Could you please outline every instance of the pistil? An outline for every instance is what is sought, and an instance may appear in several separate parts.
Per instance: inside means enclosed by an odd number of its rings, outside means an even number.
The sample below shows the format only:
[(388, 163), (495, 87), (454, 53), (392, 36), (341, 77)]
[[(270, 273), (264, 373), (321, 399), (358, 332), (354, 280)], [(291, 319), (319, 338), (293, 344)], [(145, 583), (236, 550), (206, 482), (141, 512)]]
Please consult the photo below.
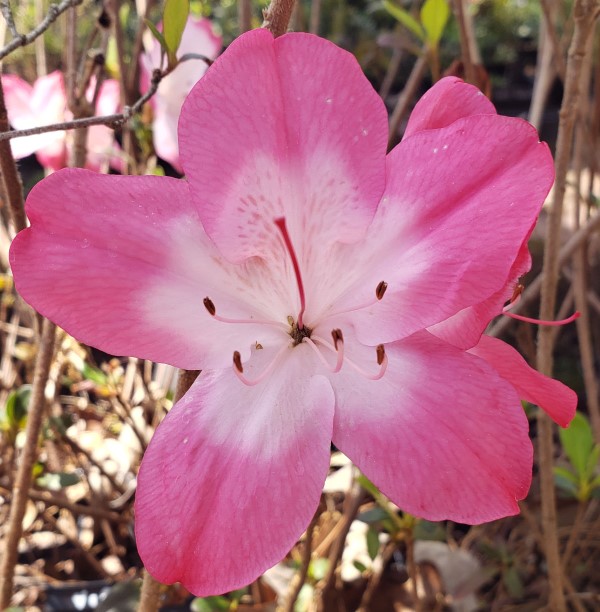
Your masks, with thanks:
[(306, 307), (305, 293), (298, 260), (286, 226), (285, 217), (281, 217), (274, 220), (275, 223), (281, 233), (287, 250), (290, 256), (293, 266), (296, 278), (300, 300), (300, 311), (298, 315), (296, 325), (299, 330), (303, 330), (303, 317)]

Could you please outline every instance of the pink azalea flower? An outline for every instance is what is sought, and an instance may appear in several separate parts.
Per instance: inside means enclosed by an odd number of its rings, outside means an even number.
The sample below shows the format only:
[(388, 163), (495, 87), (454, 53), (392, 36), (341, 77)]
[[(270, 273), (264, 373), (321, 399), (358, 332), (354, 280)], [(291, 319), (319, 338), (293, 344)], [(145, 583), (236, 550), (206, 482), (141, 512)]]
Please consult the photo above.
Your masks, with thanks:
[[(160, 157), (168, 162), (178, 171), (182, 173), (177, 138), (177, 127), (181, 109), (185, 99), (195, 84), (205, 74), (207, 67), (206, 62), (200, 59), (190, 59), (179, 64), (175, 70), (161, 81), (156, 94), (151, 101), (154, 113), (153, 124), (153, 139), (155, 151)], [(190, 16), (185, 27), (178, 52), (179, 57), (188, 54), (198, 54), (214, 60), (222, 48), (222, 38), (215, 34), (211, 22), (207, 19)], [(141, 90), (147, 90), (153, 69), (160, 67), (161, 53), (160, 43), (152, 37), (152, 45), (141, 59), (140, 68)]]
[[(2, 78), (9, 121), (14, 128), (21, 130), (59, 123), (72, 119), (72, 115), (68, 110), (63, 74), (57, 70), (50, 74), (39, 78), (31, 85), (16, 75), (3, 75)], [(63, 131), (54, 131), (11, 140), (11, 148), (16, 159), (21, 159), (35, 153), (41, 165), (48, 170), (57, 170), (67, 166), (72, 137)], [(88, 152), (86, 167), (93, 170), (99, 170), (108, 163), (118, 170), (122, 165), (114, 139), (114, 132), (106, 126), (89, 127), (87, 144)], [(105, 80), (101, 87), (97, 103), (97, 114), (104, 115), (116, 113), (120, 102), (119, 83), (115, 80)], [(93, 88), (89, 88), (89, 100), (93, 95)]]
[(500, 368), (485, 341), (472, 353), (483, 328), (464, 347), (433, 334), (427, 328), (494, 300), (512, 282), (526, 239), (554, 178), (549, 150), (526, 121), (498, 116), (490, 103), (474, 88), (454, 78), (442, 79), (415, 108), (406, 138), (386, 157), (387, 115), (382, 102), (363, 75), (354, 57), (327, 41), (305, 34), (288, 34), (274, 40), (265, 30), (254, 30), (236, 40), (193, 89), (183, 108), (178, 130), (185, 179), (103, 176), (69, 168), (48, 178), (32, 190), (26, 207), (32, 226), (18, 235), (10, 253), (17, 289), (36, 308), (83, 341), (113, 354), (132, 355), (203, 372), (158, 428), (141, 464), (136, 497), (136, 534), (140, 554), (148, 570), (162, 582), (180, 581), (196, 595), (221, 593), (248, 583), (285, 555), (314, 515), (329, 465), (331, 440), (388, 496), (404, 510), (427, 519), (479, 523), (516, 513), (531, 484), (532, 448), (518, 394), (525, 367), (512, 358)]

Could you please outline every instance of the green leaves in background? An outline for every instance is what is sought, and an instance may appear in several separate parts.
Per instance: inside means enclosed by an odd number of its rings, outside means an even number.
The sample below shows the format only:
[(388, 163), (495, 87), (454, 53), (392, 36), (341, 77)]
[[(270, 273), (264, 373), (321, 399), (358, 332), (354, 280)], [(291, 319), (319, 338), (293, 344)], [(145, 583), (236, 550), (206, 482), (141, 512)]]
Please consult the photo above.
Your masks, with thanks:
[(423, 28), (425, 29), (427, 41), (431, 47), (437, 47), (449, 18), (450, 14), (450, 10), (447, 0), (426, 0), (421, 9), (420, 17)]
[(190, 8), (189, 0), (166, 0), (163, 15), (163, 32), (169, 64), (169, 67), (174, 67), (177, 63), (177, 59), (176, 55), (189, 14)]
[(555, 479), (557, 486), (566, 491), (581, 501), (587, 501), (592, 494), (600, 489), (600, 475), (595, 474), (600, 458), (600, 445), (594, 443), (592, 431), (588, 419), (583, 415), (577, 412), (568, 429), (561, 429), (559, 433), (561, 444), (570, 464), (570, 468), (558, 466), (554, 468)]
[(401, 7), (392, 0), (384, 0), (384, 8), (420, 40), (427, 43), (430, 47), (435, 48), (438, 46), (447, 23), (450, 16), (450, 9), (448, 0), (425, 0), (420, 11), (420, 23), (405, 9)]

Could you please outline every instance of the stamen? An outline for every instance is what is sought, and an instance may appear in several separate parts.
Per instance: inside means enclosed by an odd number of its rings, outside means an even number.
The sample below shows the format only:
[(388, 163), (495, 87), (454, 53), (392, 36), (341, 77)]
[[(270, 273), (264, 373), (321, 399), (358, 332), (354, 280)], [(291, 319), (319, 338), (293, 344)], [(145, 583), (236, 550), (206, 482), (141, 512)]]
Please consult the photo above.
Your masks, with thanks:
[[(384, 345), (381, 344), (376, 347), (376, 354), (377, 362), (380, 367), (379, 372), (373, 374), (366, 371), (347, 357), (344, 358), (345, 363), (347, 363), (357, 372), (366, 378), (375, 381), (381, 379), (384, 375), (387, 369), (388, 363), (388, 359), (385, 350)], [(313, 335), (310, 342), (315, 341), (332, 351), (338, 352), (335, 346), (323, 338), (322, 337)], [(329, 366), (319, 351), (320, 358), (328, 367), (331, 371), (331, 366)], [(318, 349), (315, 345), (314, 349), (318, 351)], [(338, 362), (339, 360), (339, 353), (338, 355)]]
[(337, 352), (337, 361), (335, 366), (332, 372), (336, 373), (340, 371), (342, 367), (344, 358), (344, 343), (342, 331), (339, 329), (334, 329), (332, 332), (332, 336), (335, 348)]
[(376, 287), (375, 292), (376, 301), (370, 301), (357, 306), (334, 312), (334, 313), (327, 314), (328, 318), (342, 314), (353, 312), (365, 309), (375, 305), (383, 298), (389, 285), (384, 281), (380, 281)]
[(506, 306), (503, 310), (503, 314), (517, 320), (529, 323), (541, 325), (552, 326), (560, 326), (568, 324), (574, 321), (580, 317), (581, 314), (578, 310), (569, 317), (565, 319), (554, 321), (549, 321), (532, 318), (517, 314), (518, 313), (512, 313)]
[(216, 320), (224, 323), (241, 324), (253, 324), (268, 325), (288, 332), (288, 327), (286, 324), (275, 321), (262, 320), (258, 319), (237, 319), (224, 317), (216, 314), (216, 308), (213, 301), (208, 297), (204, 297), (203, 303), (209, 314)]
[(260, 376), (255, 379), (248, 379), (243, 373), (244, 369), (241, 360), (241, 355), (237, 350), (233, 354), (233, 370), (242, 383), (248, 386), (255, 386), (267, 378), (276, 366), (280, 358), (290, 345), (288, 344), (284, 344)]
[(565, 319), (554, 321), (547, 321), (528, 317), (511, 312), (511, 309), (520, 301), (524, 286), (518, 283), (515, 288), (508, 304), (503, 308), (502, 313), (516, 320), (539, 325), (554, 326), (560, 326), (568, 324), (574, 321), (582, 315), (578, 310), (569, 317)]
[(300, 300), (300, 311), (297, 318), (297, 326), (301, 331), (303, 328), (303, 316), (305, 311), (306, 305), (304, 288), (300, 270), (298, 260), (287, 229), (285, 219), (284, 217), (281, 217), (274, 220), (274, 221), (281, 233), (286, 247), (291, 258), (297, 282)]

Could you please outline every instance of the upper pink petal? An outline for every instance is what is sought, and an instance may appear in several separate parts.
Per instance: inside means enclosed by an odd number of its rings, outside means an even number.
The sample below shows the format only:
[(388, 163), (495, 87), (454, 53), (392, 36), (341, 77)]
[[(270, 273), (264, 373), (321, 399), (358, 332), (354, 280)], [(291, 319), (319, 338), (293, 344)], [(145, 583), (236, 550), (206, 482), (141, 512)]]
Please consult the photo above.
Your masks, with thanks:
[(476, 87), (463, 81), (457, 77), (449, 76), (440, 80), (422, 96), (412, 112), (404, 134), (405, 139), (420, 131), (445, 127), (462, 118), (470, 115), (483, 114), (496, 114), (495, 107), (487, 97)]
[(389, 154), (386, 192), (368, 234), (364, 250), (349, 248), (337, 255), (352, 272), (356, 280), (348, 283), (348, 273), (343, 280), (345, 291), (335, 305), (339, 309), (373, 299), (374, 289), (381, 280), (389, 283), (385, 297), (374, 306), (353, 313), (352, 320), (362, 341), (368, 344), (393, 341), (448, 318), (464, 308), (480, 303), (504, 288), (516, 257), (536, 218), (553, 181), (553, 160), (546, 144), (540, 143), (534, 129), (522, 120), (492, 115), (475, 115), (457, 121), (446, 128), (422, 131), (403, 141)]
[[(202, 372), (188, 393), (177, 403), (158, 428), (144, 457), (138, 477), (135, 523), (138, 550), (147, 570), (162, 583), (182, 582), (195, 595), (212, 595), (235, 589), (250, 583), (287, 553), (307, 526), (317, 507), (328, 468), (333, 415), (333, 393), (327, 379), (310, 373), (311, 353), (307, 346), (298, 346), (290, 350), (269, 379), (253, 387), (244, 386), (231, 370)], [(272, 356), (271, 351), (258, 350), (243, 371), (254, 378), (265, 368)]]
[(567, 427), (575, 414), (577, 403), (577, 396), (575, 392), (560, 382), (545, 376), (529, 366), (525, 360), (516, 349), (498, 339), (483, 335), (477, 345), (472, 348), (469, 352), (487, 361), (501, 376), (515, 387), (521, 398), (540, 407), (558, 424), (563, 427)]
[(306, 34), (288, 34), (275, 39), (267, 30), (259, 29), (240, 36), (216, 62), (189, 95), (184, 105), (179, 125), (181, 160), (206, 229), (226, 257), (236, 262), (254, 255), (270, 257), (280, 240), (273, 219), (285, 216), (292, 240), (301, 260), (312, 257), (311, 253), (334, 241), (352, 242), (362, 236), (374, 213), (384, 186), (384, 159), (387, 137), (387, 119), (383, 103), (366, 79), (354, 57), (328, 41)]
[(378, 381), (361, 380), (352, 370), (346, 369), (330, 378), (336, 397), (333, 441), (385, 495), (406, 512), (431, 520), (448, 519), (464, 523), (475, 524), (518, 513), (518, 501), (526, 496), (531, 481), (532, 463), (532, 446), (528, 436), (528, 423), (514, 389), (485, 363), (424, 332), (385, 347), (389, 363), (385, 376)]
[(250, 271), (226, 265), (204, 232), (193, 207), (186, 182), (162, 177), (128, 177), (100, 175), (84, 170), (66, 169), (49, 177), (34, 187), (27, 201), (27, 213), (32, 226), (19, 233), (11, 247), (10, 260), (18, 292), (36, 309), (82, 341), (112, 354), (129, 355), (165, 362), (188, 369), (229, 365), (234, 349), (247, 356), (257, 340), (268, 346), (273, 336), (288, 337), (283, 331), (262, 326), (225, 324), (213, 320), (202, 303), (208, 295), (223, 314), (235, 317), (258, 317), (276, 301), (269, 289), (273, 284), (271, 277), (261, 273), (260, 262), (250, 265)]

